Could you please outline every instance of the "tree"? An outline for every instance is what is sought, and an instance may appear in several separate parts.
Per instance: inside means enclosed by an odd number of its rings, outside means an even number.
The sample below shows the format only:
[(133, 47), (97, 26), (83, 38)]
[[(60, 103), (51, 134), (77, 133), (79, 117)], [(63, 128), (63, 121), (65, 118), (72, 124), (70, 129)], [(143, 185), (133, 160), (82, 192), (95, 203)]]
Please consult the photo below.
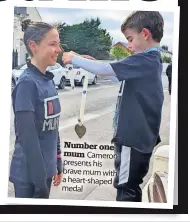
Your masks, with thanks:
[(96, 58), (97, 59), (108, 59), (112, 43), (112, 39), (110, 35), (107, 31), (108, 30), (100, 28), (100, 26), (101, 22), (99, 18), (95, 19), (90, 18), (92, 19), (87, 19), (83, 22), (78, 24), (75, 24), (71, 26), (64, 23), (59, 25), (58, 29), (60, 30), (60, 38), (61, 44), (64, 44), (64, 47), (65, 51), (74, 51), (80, 54), (87, 54), (92, 56)]
[(63, 65), (62, 58), (63, 53), (65, 51), (64, 46), (65, 45), (60, 43), (60, 45), (59, 45), (62, 51), (62, 53), (59, 54), (57, 58), (57, 63), (61, 64), (62, 65)]
[(126, 57), (132, 54), (132, 53), (126, 50), (121, 46), (114, 46), (113, 48), (112, 46), (111, 53), (112, 57), (113, 56), (118, 60)]

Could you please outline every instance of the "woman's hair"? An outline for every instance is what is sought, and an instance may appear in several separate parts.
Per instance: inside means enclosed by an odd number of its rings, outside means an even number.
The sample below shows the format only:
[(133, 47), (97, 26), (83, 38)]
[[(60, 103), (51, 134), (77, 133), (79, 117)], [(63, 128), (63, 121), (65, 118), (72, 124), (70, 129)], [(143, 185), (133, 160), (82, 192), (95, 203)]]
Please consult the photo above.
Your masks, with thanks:
[(28, 52), (31, 56), (33, 56), (32, 52), (29, 47), (29, 41), (31, 40), (35, 42), (37, 44), (41, 43), (40, 42), (50, 30), (55, 28), (55, 27), (49, 24), (42, 22), (34, 22), (29, 19), (27, 19), (22, 22), (22, 31), (24, 31), (24, 43)]

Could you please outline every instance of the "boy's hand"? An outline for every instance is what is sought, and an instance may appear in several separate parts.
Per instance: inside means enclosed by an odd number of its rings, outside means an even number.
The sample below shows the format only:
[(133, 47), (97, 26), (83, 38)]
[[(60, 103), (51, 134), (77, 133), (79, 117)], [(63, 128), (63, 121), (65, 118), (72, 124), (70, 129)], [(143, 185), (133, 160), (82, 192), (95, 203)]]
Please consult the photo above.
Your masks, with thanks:
[(93, 57), (88, 55), (82, 55), (78, 54), (75, 52), (71, 51), (73, 54), (74, 52), (74, 55), (80, 56), (84, 58), (92, 60), (97, 60)]
[(97, 60), (93, 57), (88, 55), (80, 55), (72, 51), (68, 52), (63, 53), (62, 60), (64, 64), (72, 64), (72, 59), (74, 55), (80, 56), (84, 58), (92, 60)]
[(81, 55), (82, 57), (88, 59), (93, 60), (97, 60), (95, 58), (88, 55)]
[(76, 56), (76, 53), (72, 52), (64, 52), (62, 58), (63, 63), (66, 64), (72, 64), (72, 59), (75, 54)]

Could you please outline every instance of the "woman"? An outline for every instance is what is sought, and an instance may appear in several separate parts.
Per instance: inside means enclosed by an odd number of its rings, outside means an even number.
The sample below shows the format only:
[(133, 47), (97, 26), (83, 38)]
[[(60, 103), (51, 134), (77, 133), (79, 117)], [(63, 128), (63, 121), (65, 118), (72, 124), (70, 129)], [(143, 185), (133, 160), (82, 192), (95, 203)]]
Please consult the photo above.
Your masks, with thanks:
[(12, 94), (13, 109), (15, 116), (15, 136), (16, 134), (15, 148), (11, 163), (9, 180), (14, 184), (15, 193), (15, 197), (24, 198), (49, 198), (49, 196), (52, 180), (53, 179), (55, 187), (59, 185), (62, 179), (62, 166), (59, 134), (58, 130), (59, 124), (59, 118), (61, 110), (58, 96), (53, 81), (53, 73), (45, 71), (48, 66), (52, 66), (56, 64), (57, 57), (61, 50), (59, 46), (59, 35), (57, 30), (52, 26), (46, 23), (40, 22), (31, 22), (29, 19), (22, 22), (22, 29), (24, 32), (24, 42), (31, 59), (28, 63), (28, 67), (21, 76)]

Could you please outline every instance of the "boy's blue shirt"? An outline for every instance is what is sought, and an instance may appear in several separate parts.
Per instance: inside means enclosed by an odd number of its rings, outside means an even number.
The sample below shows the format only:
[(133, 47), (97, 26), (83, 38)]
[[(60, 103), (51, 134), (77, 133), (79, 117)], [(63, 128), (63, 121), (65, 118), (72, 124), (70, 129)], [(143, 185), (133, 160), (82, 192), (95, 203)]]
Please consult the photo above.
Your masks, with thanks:
[(117, 62), (111, 63), (110, 64), (116, 74), (118, 79), (121, 83), (113, 124), (114, 124), (114, 135), (112, 141), (124, 145), (135, 148), (141, 152), (146, 153), (152, 152), (154, 147), (157, 143), (159, 137), (159, 133), (161, 121), (162, 105), (163, 105), (164, 97), (162, 82), (162, 62), (159, 50), (158, 48), (153, 48), (145, 51), (145, 52), (136, 54), (123, 59)]
[[(46, 178), (51, 178), (57, 171), (57, 149), (61, 149), (58, 147), (58, 142), (59, 136), (58, 132), (59, 124), (59, 120), (61, 109), (59, 100), (57, 92), (55, 86), (53, 82), (53, 74), (47, 72), (47, 75), (42, 74), (36, 67), (31, 64), (24, 72), (19, 79), (19, 81), (12, 94), (12, 98), (13, 108), (15, 116), (15, 136), (16, 134), (15, 148), (11, 164), (10, 173), (10, 181), (15, 182), (15, 181), (26, 182), (33, 182), (29, 176), (27, 158), (33, 158), (29, 161), (39, 167), (39, 173), (41, 170), (41, 174), (36, 172), (32, 172), (32, 168), (30, 168), (30, 174), (34, 177), (38, 175), (40, 177), (44, 177), (42, 170), (40, 166), (44, 166), (46, 174)], [(25, 136), (34, 136), (35, 139), (32, 143), (34, 144), (28, 144), (31, 148), (39, 144), (40, 149), (43, 159), (43, 165), (34, 151), (33, 156), (25, 156), (26, 148), (22, 145), (26, 143), (25, 138), (20, 138), (18, 134), (19, 130), (19, 123), (16, 122), (16, 117), (18, 112), (33, 112), (35, 116), (35, 127), (37, 134), (37, 138), (32, 133)], [(41, 178), (35, 178), (36, 182)], [(26, 126), (27, 128), (27, 121)]]

